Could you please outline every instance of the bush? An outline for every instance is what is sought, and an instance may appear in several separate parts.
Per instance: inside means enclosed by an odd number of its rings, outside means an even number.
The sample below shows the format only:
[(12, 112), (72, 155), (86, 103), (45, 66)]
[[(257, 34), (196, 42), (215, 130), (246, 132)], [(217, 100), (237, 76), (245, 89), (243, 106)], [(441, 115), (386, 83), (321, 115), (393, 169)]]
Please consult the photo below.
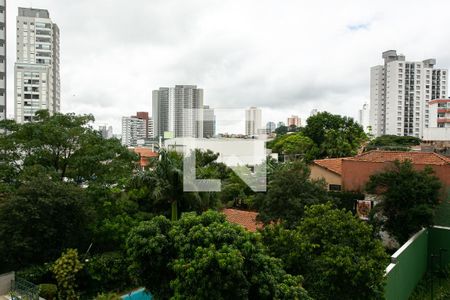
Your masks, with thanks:
[(118, 295), (114, 293), (103, 293), (96, 296), (95, 300), (121, 300), (121, 297)]
[(49, 268), (50, 268), (50, 264), (43, 264), (41, 265), (34, 265), (18, 271), (17, 276), (35, 284), (45, 283), (53, 280), (53, 278)]
[(44, 284), (40, 284), (39, 287), (39, 296), (47, 300), (56, 300), (57, 298), (57, 287), (55, 284), (51, 284), (48, 283)]

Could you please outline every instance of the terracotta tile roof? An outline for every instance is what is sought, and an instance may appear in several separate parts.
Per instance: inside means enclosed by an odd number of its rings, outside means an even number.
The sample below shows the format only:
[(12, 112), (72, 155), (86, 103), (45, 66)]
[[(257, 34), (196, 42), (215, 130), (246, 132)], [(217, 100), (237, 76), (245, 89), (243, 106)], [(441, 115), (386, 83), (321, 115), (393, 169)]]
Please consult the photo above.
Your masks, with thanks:
[(326, 159), (314, 160), (314, 163), (317, 165), (327, 169), (339, 175), (342, 175), (342, 160), (346, 158), (332, 158), (330, 159)]
[(134, 152), (140, 156), (140, 165), (141, 167), (145, 167), (147, 166), (149, 162), (148, 159), (154, 157), (158, 157), (158, 153), (153, 151), (149, 148), (141, 147), (137, 147), (132, 149)]
[(450, 164), (450, 158), (431, 152), (413, 152), (391, 151), (386, 151), (374, 150), (356, 156), (351, 158), (346, 158), (346, 160), (362, 161), (379, 162), (388, 162), (397, 160), (402, 161), (407, 160), (411, 160), (413, 164), (432, 165), (445, 165)]
[(225, 209), (221, 212), (226, 215), (226, 218), (228, 222), (240, 225), (247, 229), (249, 231), (254, 232), (258, 229), (261, 229), (264, 225), (256, 220), (256, 216), (259, 214), (257, 212), (253, 212), (234, 209)]

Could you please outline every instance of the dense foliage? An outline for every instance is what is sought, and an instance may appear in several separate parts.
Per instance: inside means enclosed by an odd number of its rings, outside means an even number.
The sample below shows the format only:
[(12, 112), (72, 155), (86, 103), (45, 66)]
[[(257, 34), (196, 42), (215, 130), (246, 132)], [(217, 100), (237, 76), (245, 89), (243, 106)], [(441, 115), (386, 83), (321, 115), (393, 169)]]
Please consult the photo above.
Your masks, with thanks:
[(61, 257), (57, 259), (53, 266), (51, 268), (57, 282), (58, 296), (59, 299), (79, 299), (79, 296), (76, 291), (77, 286), (76, 283), (76, 276), (79, 271), (83, 268), (83, 266), (79, 259), (77, 250), (73, 249), (68, 249), (63, 253)]
[(420, 145), (421, 141), (418, 137), (404, 136), (388, 135), (384, 135), (374, 139), (366, 146), (366, 150), (383, 149), (387, 150), (408, 151), (411, 146)]
[(367, 137), (362, 127), (351, 118), (331, 114), (327, 112), (322, 112), (307, 118), (307, 124), (302, 131), (304, 135), (310, 138), (315, 143), (319, 150), (319, 154), (315, 158), (336, 157), (343, 157), (356, 155), (363, 142), (367, 140)]
[(281, 258), (287, 272), (304, 276), (304, 286), (314, 299), (383, 299), (383, 280), (387, 259), (384, 249), (380, 241), (374, 238), (372, 234), (372, 228), (345, 210), (333, 209), (331, 205), (315, 205), (306, 209), (304, 218), (300, 221), (298, 226), (292, 229), (287, 229), (280, 225), (267, 226), (263, 232), (263, 241), (269, 247), (271, 255)]
[(433, 224), (434, 210), (439, 202), (440, 190), (442, 185), (437, 177), (435, 177), (432, 169), (428, 167), (421, 171), (416, 171), (410, 161), (396, 162), (384, 172), (377, 174), (371, 176), (366, 188), (367, 192), (379, 194), (382, 198), (381, 203), (375, 207), (381, 212), (381, 216), (378, 216), (378, 221), (382, 223), (382, 228), (389, 232), (402, 244), (408, 240), (410, 236), (422, 228)]
[(257, 200), (257, 206), (259, 209), (258, 219), (267, 224), (274, 222), (280, 222), (290, 228), (296, 226), (303, 216), (305, 207), (314, 204), (324, 203), (331, 199), (328, 194), (322, 181), (311, 180), (309, 177), (310, 171), (306, 165), (299, 161), (286, 163), (278, 168), (269, 178), (268, 190), (266, 194), (259, 194)]
[(228, 223), (223, 215), (210, 211), (198, 216), (192, 213), (183, 215), (179, 221), (171, 222), (164, 217), (156, 217), (150, 221), (142, 223), (131, 232), (127, 243), (129, 254), (133, 261), (132, 269), (141, 283), (155, 294), (156, 298), (165, 299), (172, 297), (178, 299), (309, 299), (301, 285), (301, 278), (297, 276), (292, 276), (285, 273), (281, 266), (281, 261), (267, 255), (265, 248), (259, 239), (259, 235), (247, 232), (239, 226)]

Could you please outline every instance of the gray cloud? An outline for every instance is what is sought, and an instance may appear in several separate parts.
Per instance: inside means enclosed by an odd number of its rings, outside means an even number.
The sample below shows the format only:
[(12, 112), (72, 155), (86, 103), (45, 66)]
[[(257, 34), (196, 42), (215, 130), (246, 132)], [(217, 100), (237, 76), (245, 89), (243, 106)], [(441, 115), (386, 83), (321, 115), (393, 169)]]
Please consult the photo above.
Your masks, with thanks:
[[(196, 84), (205, 89), (205, 101), (214, 107), (233, 108), (255, 105), (265, 107), (264, 116), (266, 120), (283, 121), (289, 114), (298, 114), (305, 120), (312, 108), (353, 116), (369, 97), (369, 66), (381, 63), (381, 52), (387, 49), (397, 49), (413, 61), (435, 56), (439, 66), (450, 67), (450, 43), (446, 12), (450, 9), (450, 2), (443, 0), (425, 2), (418, 0), (387, 1), (351, 0), (345, 1), (243, 0), (136, 0), (132, 1), (94, 0), (63, 1), (59, 0), (34, 0), (33, 6), (49, 9), (52, 18), (61, 28), (62, 107), (65, 112), (93, 113), (99, 123), (111, 123), (119, 133), (121, 116), (151, 109), (151, 89), (178, 84)], [(15, 43), (14, 21), (18, 6), (30, 6), (29, 0), (9, 1), (8, 39), (8, 77), (13, 78)], [(13, 107), (13, 80), (9, 80), (9, 108)]]

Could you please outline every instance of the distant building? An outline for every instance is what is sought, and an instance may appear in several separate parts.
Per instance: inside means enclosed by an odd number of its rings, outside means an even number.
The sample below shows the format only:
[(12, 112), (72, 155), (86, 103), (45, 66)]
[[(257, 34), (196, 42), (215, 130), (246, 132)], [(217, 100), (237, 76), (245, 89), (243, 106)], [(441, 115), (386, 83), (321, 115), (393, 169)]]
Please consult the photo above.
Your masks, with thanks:
[(114, 134), (113, 133), (113, 128), (112, 126), (102, 125), (100, 127), (99, 125), (99, 130), (103, 138), (108, 139), (113, 138)]
[(158, 90), (154, 90), (152, 96), (152, 112), (154, 133), (154, 137), (163, 137), (165, 132), (171, 132), (170, 136), (177, 137), (203, 137), (203, 90), (194, 85), (176, 85), (174, 88), (162, 87)]
[(318, 114), (319, 113), (318, 109), (313, 109), (310, 114), (310, 116), (314, 116)]
[(44, 109), (49, 111), (50, 115), (60, 111), (60, 34), (58, 26), (50, 20), (50, 15), (48, 11), (43, 9), (23, 8), (19, 8), (17, 20), (17, 61), (15, 65), (15, 119), (19, 123), (32, 121), (36, 111)]
[(276, 128), (277, 128), (275, 123), (273, 122), (267, 122), (266, 125), (266, 133), (269, 134), (274, 132)]
[(370, 112), (369, 105), (366, 103), (364, 103), (362, 109), (359, 110), (358, 118), (358, 122), (363, 128), (366, 133), (368, 133), (370, 128)]
[(260, 109), (256, 107), (250, 107), (250, 108), (246, 110), (245, 119), (245, 134), (248, 136), (257, 136), (262, 128), (262, 116), (261, 109)]
[(206, 138), (211, 138), (215, 136), (216, 130), (216, 119), (214, 111), (214, 109), (210, 108), (211, 107), (205, 105), (203, 108), (203, 137)]
[(148, 112), (137, 112), (136, 116), (126, 117), (122, 117), (122, 134), (121, 138), (122, 140), (122, 144), (126, 146), (135, 146), (141, 144), (143, 144), (145, 140), (150, 138), (152, 122), (148, 115)]
[(300, 127), (301, 125), (301, 120), (298, 116), (294, 115), (293, 115), (287, 119), (287, 127), (295, 126), (296, 127)]
[(405, 56), (397, 53), (394, 49), (382, 53), (385, 64), (371, 67), (370, 117), (370, 125), (375, 136), (388, 135), (409, 136), (422, 137), (424, 129), (430, 127), (430, 113), (429, 102), (434, 99), (447, 98), (448, 88), (448, 70), (435, 68), (436, 63), (436, 59), (428, 59), (421, 61), (406, 61)]
[(7, 98), (6, 94), (7, 80), (7, 76), (6, 47), (6, 34), (7, 30), (6, 23), (6, 0), (0, 0), (0, 121), (7, 118)]
[(422, 139), (426, 141), (443, 141), (447, 142), (450, 141), (450, 99), (437, 99), (429, 102), (429, 107), (430, 119), (428, 128), (424, 128), (424, 130)]

